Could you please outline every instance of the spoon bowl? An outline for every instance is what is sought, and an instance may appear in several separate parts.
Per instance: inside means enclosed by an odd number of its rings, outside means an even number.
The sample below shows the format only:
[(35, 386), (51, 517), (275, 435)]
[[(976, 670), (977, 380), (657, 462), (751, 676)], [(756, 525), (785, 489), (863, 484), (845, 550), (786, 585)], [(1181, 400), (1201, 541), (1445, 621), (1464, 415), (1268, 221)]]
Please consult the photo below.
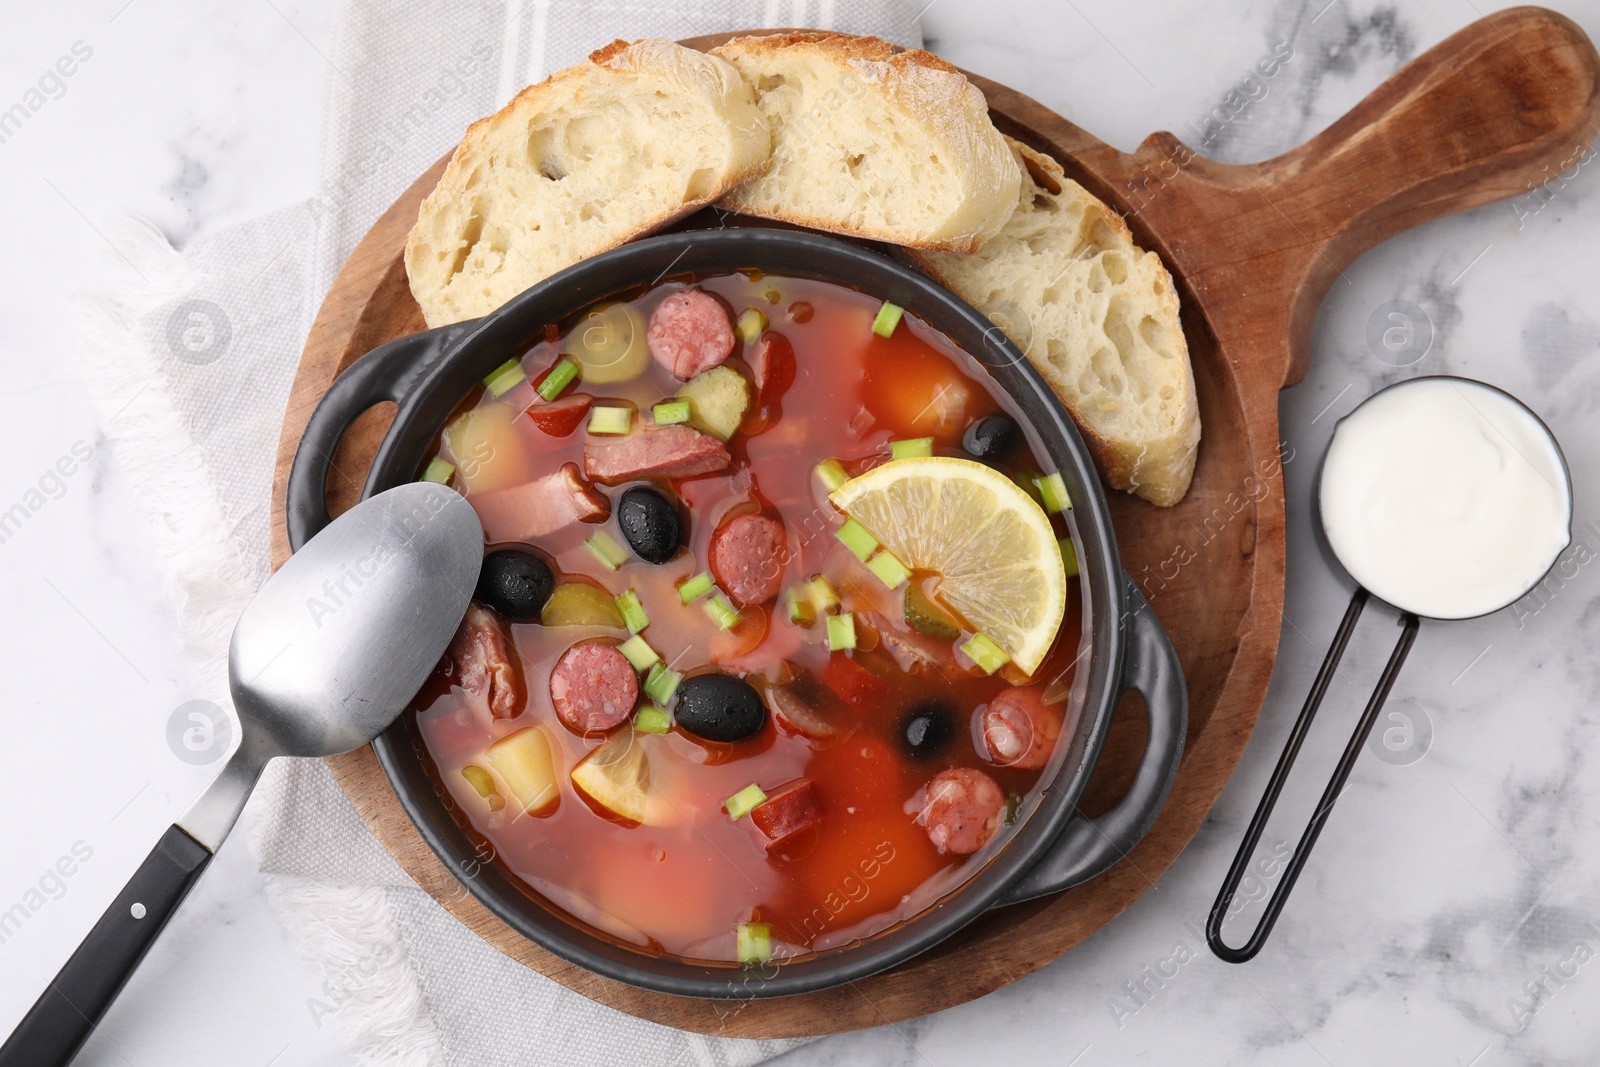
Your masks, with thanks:
[(359, 503), (308, 542), (258, 591), (237, 622), (229, 651), (230, 690), (241, 727), (241, 742), (209, 787), (165, 834), (0, 1050), (0, 1067), (43, 1067), (69, 1064), (231, 830), (267, 762), (278, 755), (316, 757), (340, 754), (372, 741), (406, 707), (448, 647), (470, 600), (481, 565), (484, 533), (472, 505), (444, 485), (424, 482), (401, 485)]
[(470, 599), (482, 559), (482, 531), (474, 509), (457, 492), (437, 483), (419, 482), (396, 487), (351, 510), (291, 557), (256, 595), (237, 622), (230, 647), (230, 691), (245, 732), (271, 741), (275, 754), (313, 757), (339, 754), (370, 742), (415, 695), (454, 633)]

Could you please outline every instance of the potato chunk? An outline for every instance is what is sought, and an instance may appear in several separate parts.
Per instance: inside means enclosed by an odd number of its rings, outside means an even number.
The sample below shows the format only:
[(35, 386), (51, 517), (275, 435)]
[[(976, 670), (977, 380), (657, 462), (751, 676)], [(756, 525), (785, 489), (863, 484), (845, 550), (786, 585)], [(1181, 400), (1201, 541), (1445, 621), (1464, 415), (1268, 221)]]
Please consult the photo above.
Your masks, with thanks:
[(528, 814), (541, 816), (552, 813), (559, 804), (559, 788), (556, 781), (552, 748), (549, 738), (541, 727), (528, 727), (506, 736), (490, 745), (487, 752), (489, 762)]
[(524, 440), (514, 423), (517, 413), (505, 404), (486, 404), (461, 414), (445, 427), (444, 435), (460, 479), (469, 494), (489, 493), (522, 485), (534, 479), (535, 469)]

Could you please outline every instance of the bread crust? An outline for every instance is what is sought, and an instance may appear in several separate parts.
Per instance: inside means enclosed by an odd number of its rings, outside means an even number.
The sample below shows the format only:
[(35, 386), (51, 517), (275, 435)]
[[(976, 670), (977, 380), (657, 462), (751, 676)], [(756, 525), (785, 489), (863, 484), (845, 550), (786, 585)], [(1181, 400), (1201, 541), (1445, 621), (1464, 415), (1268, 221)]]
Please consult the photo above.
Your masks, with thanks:
[[(1105, 480), (1113, 487), (1128, 490), (1159, 506), (1173, 506), (1184, 497), (1192, 480), (1201, 431), (1193, 378), (1177, 294), (1170, 275), (1155, 253), (1139, 249), (1122, 217), (1068, 178), (1057, 161), (1007, 137), (1027, 176), (1018, 198), (1016, 222), (1026, 222), (1038, 195), (1083, 206), (1084, 220), (1078, 223), (1080, 233), (1099, 227), (1098, 241), (1111, 250), (1138, 257), (1132, 261), (1155, 284), (1140, 294), (1141, 312), (1163, 324), (1179, 369), (1171, 380), (1177, 414), (1170, 428), (1162, 432), (1118, 435), (1107, 431), (1091, 406), (1106, 398), (1081, 394), (1078, 384), (1041, 355), (1050, 342), (1033, 328), (1021, 347), (1075, 421)], [(1022, 269), (1030, 250), (1012, 234), (1012, 223), (973, 259), (908, 250), (914, 264), (992, 318), (998, 312), (988, 293), (1000, 286), (995, 275)], [(1066, 345), (1083, 345), (1083, 339), (1069, 336), (1056, 338)]]
[[(983, 95), (955, 66), (923, 50), (900, 50), (882, 39), (819, 31), (736, 37), (711, 51), (735, 64), (760, 62), (764, 57), (792, 57), (797, 50), (843, 69), (953, 147), (951, 154), (962, 159), (972, 175), (970, 197), (979, 204), (981, 216), (967, 232), (938, 236), (924, 236), (901, 229), (801, 210), (776, 198), (763, 199), (760, 181), (741, 188), (723, 202), (733, 210), (811, 228), (923, 249), (956, 252), (973, 252), (1003, 226), (1021, 177), (1001, 136), (991, 123)], [(784, 130), (774, 128), (776, 169), (766, 177), (777, 180), (784, 153)]]
[[(730, 121), (727, 132), (731, 143), (742, 138), (760, 146), (758, 151), (747, 151), (742, 143), (728, 150), (739, 158), (695, 195), (654, 205), (603, 231), (567, 255), (550, 246), (505, 258), (504, 277), (484, 278), (484, 285), (514, 290), (501, 296), (508, 298), (567, 265), (642, 237), (717, 200), (741, 184), (762, 175), (771, 164), (770, 136), (754, 103), (754, 94), (736, 70), (724, 62), (659, 38), (631, 42), (618, 39), (592, 53), (587, 60), (551, 74), (542, 81), (524, 88), (500, 111), (471, 123), (437, 184), (423, 202), (406, 244), (405, 258), (410, 286), (430, 327), (487, 313), (504, 301), (479, 294), (468, 296), (448, 291), (462, 268), (446, 273), (439, 268), (442, 255), (457, 250), (437, 248), (443, 226), (447, 242), (452, 218), (465, 230), (473, 225), (472, 205), (497, 141), (533, 120), (548, 106), (577, 98), (605, 81), (632, 76), (676, 79), (686, 93), (700, 92), (711, 110), (731, 99), (748, 107), (738, 126)], [(477, 217), (480, 230), (509, 221)]]

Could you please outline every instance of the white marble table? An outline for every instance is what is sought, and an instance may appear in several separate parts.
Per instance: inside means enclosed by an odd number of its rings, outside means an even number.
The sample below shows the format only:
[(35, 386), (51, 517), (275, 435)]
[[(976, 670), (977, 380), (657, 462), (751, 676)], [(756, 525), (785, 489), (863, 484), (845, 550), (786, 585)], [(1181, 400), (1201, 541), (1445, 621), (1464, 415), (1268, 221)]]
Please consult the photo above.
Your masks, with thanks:
[[(1592, 1063), (1600, 1058), (1600, 861), (1589, 846), (1600, 834), (1600, 727), (1590, 699), (1600, 675), (1600, 595), (1592, 562), (1600, 538), (1600, 306), (1591, 283), (1600, 267), (1600, 180), (1588, 165), (1516, 208), (1501, 203), (1400, 236), (1358, 262), (1330, 295), (1316, 328), (1309, 376), (1282, 397), (1290, 523), (1288, 593), (1278, 668), (1256, 737), (1194, 844), (1129, 912), (1065, 958), (981, 1001), (923, 1020), (827, 1040), (788, 1055), (794, 1067), (840, 1063), (1477, 1064)], [(170, 712), (188, 697), (185, 665), (117, 454), (103, 445), (73, 355), (70, 294), (109, 287), (100, 226), (129, 212), (151, 218), (176, 242), (304, 199), (314, 192), (330, 11), (319, 3), (110, 0), (27, 7), (11, 14), (0, 59), (0, 110), (21, 99), (62, 56), (73, 70), (0, 145), (0, 203), (6, 204), (0, 328), (0, 414), (7, 427), (0, 513), (20, 502), (27, 515), (0, 535), (0, 590), (7, 608), (0, 671), (9, 682), (1, 748), (0, 1031), (8, 1030), (154, 841), (214, 771), (174, 760), (164, 734)], [(1576, 541), (1563, 575), (1509, 612), (1452, 626), (1426, 625), (1391, 701), (1429, 740), (1387, 760), (1365, 754), (1267, 951), (1244, 968), (1216, 962), (1197, 931), (1342, 609), (1349, 586), (1315, 549), (1307, 510), (1314, 465), (1337, 419), (1381, 384), (1429, 371), (1472, 375), (1509, 389), (1540, 411), (1563, 441), (1577, 488)], [(1205, 152), (1230, 162), (1266, 158), (1315, 134), (1406, 60), (1482, 13), (1471, 0), (1289, 2), (1170, 0), (1159, 7), (1092, 0), (933, 0), (922, 17), (930, 47), (957, 63), (1017, 87), (1123, 149), (1160, 127), (1185, 135), (1281, 41), (1294, 56)], [(263, 1067), (354, 1062), (316, 1011), (324, 977), (294, 954), (269, 910), (247, 848), (232, 841), (113, 1010), (85, 1063)], [(1294, 840), (1393, 639), (1392, 612), (1370, 609), (1265, 842)], [(1366, 341), (1375, 310), (1397, 298), (1419, 306), (1427, 354), (1402, 369)], [(1563, 4), (1591, 35), (1600, 35), (1600, 1)], [(70, 477), (48, 474), (77, 450)]]

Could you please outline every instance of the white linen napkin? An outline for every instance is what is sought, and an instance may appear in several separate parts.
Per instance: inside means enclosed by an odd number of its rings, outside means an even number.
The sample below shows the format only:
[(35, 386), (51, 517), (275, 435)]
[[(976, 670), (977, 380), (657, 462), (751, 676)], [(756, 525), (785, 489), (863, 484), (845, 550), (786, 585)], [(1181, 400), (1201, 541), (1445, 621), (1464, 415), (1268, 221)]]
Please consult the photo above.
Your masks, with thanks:
[[(922, 40), (908, 0), (680, 0), (655, 6), (620, 0), (340, 1), (331, 53), (320, 189), (315, 199), (196, 240), (180, 254), (150, 226), (127, 220), (109, 231), (127, 282), (120, 293), (86, 302), (87, 376), (110, 440), (149, 514), (201, 694), (227, 707), (226, 648), (233, 621), (267, 574), (271, 482), (282, 415), (306, 333), (330, 282), (359, 238), (394, 197), (455, 143), (469, 122), (496, 109), (517, 90), (616, 38), (687, 36), (757, 26), (807, 26), (878, 35), (911, 47)], [(362, 1064), (445, 1065), (449, 1067), (590, 1063), (746, 1065), (775, 1056), (798, 1042), (707, 1038), (632, 1018), (596, 1004), (498, 953), (423, 893), (373, 838), (320, 761), (277, 761), (263, 781), (244, 819), (275, 908), (328, 978), (312, 1011), (338, 1023)]]

